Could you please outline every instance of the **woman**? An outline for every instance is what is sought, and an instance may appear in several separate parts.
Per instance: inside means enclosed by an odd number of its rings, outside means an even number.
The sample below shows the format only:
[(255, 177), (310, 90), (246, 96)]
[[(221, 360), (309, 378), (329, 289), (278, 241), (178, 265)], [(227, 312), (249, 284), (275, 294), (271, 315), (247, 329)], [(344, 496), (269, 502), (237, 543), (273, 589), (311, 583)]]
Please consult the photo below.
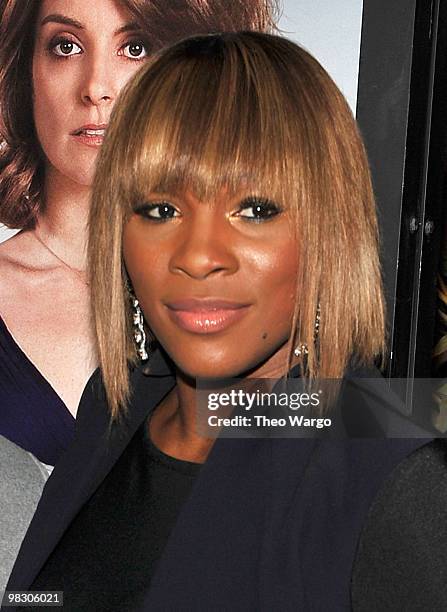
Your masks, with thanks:
[(93, 3), (82, 0), (1, 0), (0, 11), (0, 222), (24, 230), (0, 246), (0, 433), (37, 456), (44, 463), (54, 465), (73, 437), (74, 421), (80, 397), (87, 380), (97, 365), (96, 349), (90, 322), (90, 289), (85, 270), (85, 235), (94, 166), (116, 97), (124, 84), (157, 49), (188, 34), (226, 30), (273, 28), (273, 4), (268, 0), (226, 2), (220, 1), (99, 0)]
[[(370, 365), (383, 346), (384, 323), (375, 210), (365, 152), (351, 114), (340, 92), (318, 63), (303, 50), (287, 40), (265, 34), (242, 33), (193, 38), (164, 51), (130, 83), (115, 110), (98, 164), (90, 222), (90, 259), (95, 321), (105, 392), (98, 377), (87, 388), (79, 413), (79, 439), (52, 474), (12, 575), (9, 589), (63, 590), (66, 610), (350, 610), (350, 583), (357, 545), (371, 504), (385, 478), (401, 460), (424, 443), (420, 440), (212, 439), (199, 437), (195, 429), (197, 379), (277, 379), (300, 369), (305, 379), (342, 377), (350, 364)], [(157, 346), (143, 340), (140, 304), (149, 332)], [(129, 377), (128, 359), (135, 362), (149, 352), (144, 369), (134, 366)], [(357, 397), (367, 411), (367, 394)]]

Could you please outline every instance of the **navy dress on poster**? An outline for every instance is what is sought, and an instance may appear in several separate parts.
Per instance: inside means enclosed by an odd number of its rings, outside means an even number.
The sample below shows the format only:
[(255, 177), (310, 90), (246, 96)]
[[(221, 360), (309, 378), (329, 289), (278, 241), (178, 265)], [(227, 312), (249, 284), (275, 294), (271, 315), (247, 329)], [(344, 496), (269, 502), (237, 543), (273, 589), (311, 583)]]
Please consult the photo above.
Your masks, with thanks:
[(54, 466), (73, 440), (75, 427), (75, 420), (62, 400), (50, 384), (17, 344), (1, 318), (0, 319), (0, 434), (32, 454), (43, 463)]

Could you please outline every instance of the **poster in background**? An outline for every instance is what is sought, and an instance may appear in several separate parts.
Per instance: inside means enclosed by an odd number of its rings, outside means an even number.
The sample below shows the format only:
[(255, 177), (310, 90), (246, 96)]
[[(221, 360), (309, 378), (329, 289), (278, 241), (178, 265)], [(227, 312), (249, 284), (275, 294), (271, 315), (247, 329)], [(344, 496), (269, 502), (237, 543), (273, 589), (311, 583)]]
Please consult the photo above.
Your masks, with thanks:
[[(346, 97), (354, 113), (356, 106), (363, 0), (282, 0), (281, 4), (283, 8), (282, 15), (278, 25), (283, 35), (297, 42), (313, 54), (330, 74)], [(0, 243), (13, 235), (17, 232), (9, 230), (0, 224)]]

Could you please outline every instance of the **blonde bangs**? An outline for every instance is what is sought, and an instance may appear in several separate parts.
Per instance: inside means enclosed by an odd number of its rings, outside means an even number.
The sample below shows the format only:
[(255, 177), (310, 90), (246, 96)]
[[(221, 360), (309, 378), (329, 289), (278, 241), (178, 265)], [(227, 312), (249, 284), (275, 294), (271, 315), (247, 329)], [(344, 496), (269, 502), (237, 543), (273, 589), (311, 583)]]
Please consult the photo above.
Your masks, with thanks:
[[(241, 189), (261, 193), (279, 201), (293, 201), (293, 208), (304, 206), (304, 194), (308, 193), (309, 165), (318, 165), (309, 134), (309, 109), (296, 98), (298, 92), (290, 90), (287, 71), (280, 72), (268, 53), (255, 38), (242, 46), (228, 34), (221, 55), (211, 55), (205, 46), (217, 44), (215, 40), (203, 38), (204, 52), (202, 56), (182, 57), (174, 63), (169, 50), (136, 80), (126, 95), (130, 103), (124, 118), (126, 129), (116, 125), (121, 140), (116, 149), (116, 159), (121, 169), (121, 189), (129, 203), (139, 204), (151, 193), (173, 193), (187, 188), (201, 199), (212, 198), (221, 188), (233, 193)], [(292, 127), (290, 116), (296, 117)]]

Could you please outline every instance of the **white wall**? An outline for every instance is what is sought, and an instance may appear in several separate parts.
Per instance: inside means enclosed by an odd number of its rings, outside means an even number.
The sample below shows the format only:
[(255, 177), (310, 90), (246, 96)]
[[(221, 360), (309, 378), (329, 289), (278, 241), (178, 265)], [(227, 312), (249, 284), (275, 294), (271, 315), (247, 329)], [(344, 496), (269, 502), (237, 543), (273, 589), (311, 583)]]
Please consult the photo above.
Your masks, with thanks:
[(0, 242), (2, 242), (8, 238), (14, 235), (17, 232), (14, 230), (10, 230), (5, 227), (1, 224), (0, 225)]
[[(279, 26), (284, 36), (296, 41), (303, 46), (315, 56), (329, 73), (343, 92), (354, 112), (356, 106), (361, 27), (363, 0), (282, 0), (283, 11)], [(0, 242), (15, 233), (0, 226)]]
[(283, 35), (299, 43), (315, 56), (332, 77), (346, 97), (354, 113), (356, 106), (363, 0), (281, 0), (283, 8), (283, 14), (279, 24)]

